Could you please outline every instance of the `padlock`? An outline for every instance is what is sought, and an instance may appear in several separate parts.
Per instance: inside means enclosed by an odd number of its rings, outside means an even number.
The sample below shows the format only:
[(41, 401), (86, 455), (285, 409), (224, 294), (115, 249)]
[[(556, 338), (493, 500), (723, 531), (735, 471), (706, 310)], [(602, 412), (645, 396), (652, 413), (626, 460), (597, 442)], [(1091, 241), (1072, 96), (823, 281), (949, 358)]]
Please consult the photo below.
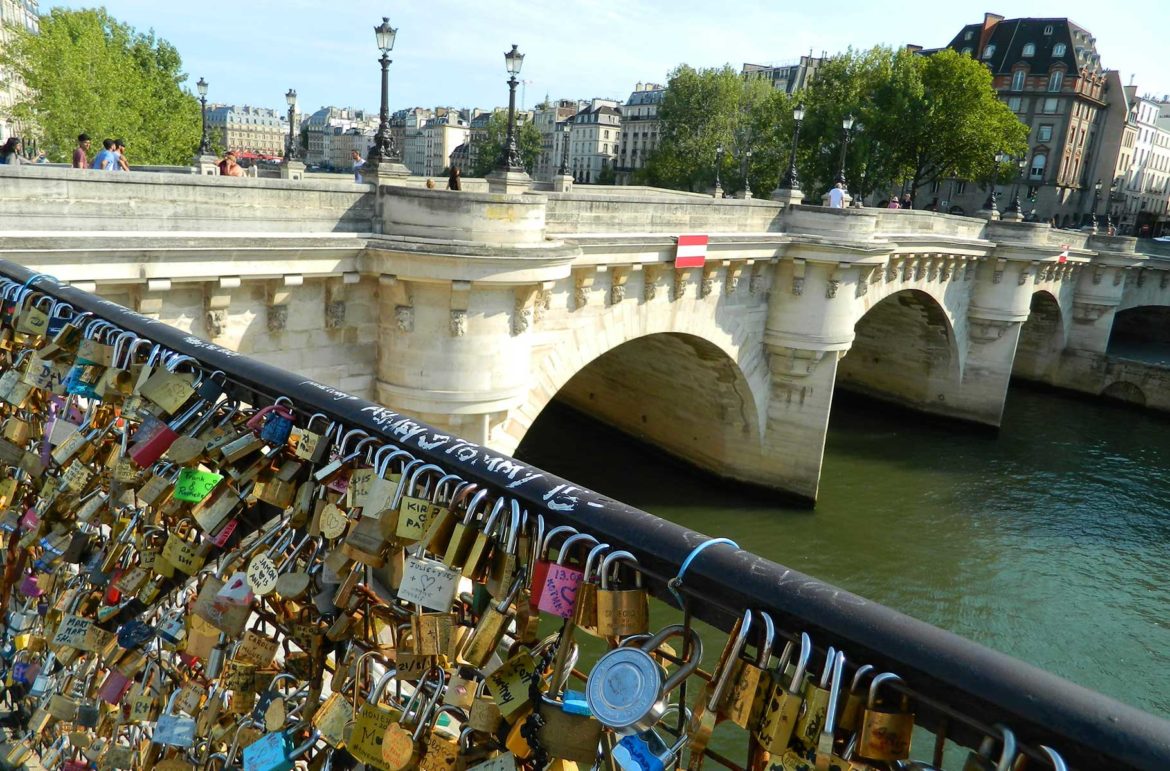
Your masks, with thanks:
[(1056, 750), (1044, 745), (1039, 745), (1037, 748), (1044, 752), (1052, 766), (1054, 771), (1068, 771), (1068, 767), (1062, 756)]
[(428, 491), (432, 490), (431, 484), (436, 482), (445, 475), (443, 469), (435, 464), (425, 463), (415, 468), (408, 479), (404, 479), (404, 492), (398, 505), (398, 516), (395, 532), (395, 539), (402, 545), (409, 545), (420, 541), (425, 535), (435, 508), (430, 499)]
[(467, 723), (468, 717), (464, 710), (452, 705), (441, 705), (434, 710), (422, 738), (425, 744), (421, 758), (418, 764), (419, 771), (455, 771), (460, 748), (458, 735), (444, 735), (439, 732), (439, 720), (444, 716), (450, 716), (461, 725)]
[(862, 717), (862, 723), (857, 746), (857, 754), (868, 760), (884, 761), (901, 760), (909, 757), (911, 740), (914, 724), (914, 715), (908, 710), (908, 698), (903, 694), (899, 694), (897, 705), (891, 712), (881, 708), (880, 689), (883, 684), (901, 682), (901, 678), (891, 673), (882, 673), (874, 677), (870, 685), (868, 701)]
[(297, 728), (268, 733), (243, 749), (243, 768), (247, 771), (293, 771), (294, 761), (313, 747), (320, 735), (319, 731), (313, 730), (302, 745), (297, 746), (289, 734)]
[[(623, 637), (636, 634), (646, 634), (649, 630), (649, 615), (648, 594), (642, 584), (642, 576), (636, 559), (629, 551), (617, 551), (608, 555), (602, 564), (600, 585), (597, 592), (598, 633), (605, 637)], [(615, 569), (623, 562), (633, 565), (635, 576), (634, 587), (618, 590), (612, 583)]]
[(550, 698), (548, 694), (542, 695), (539, 710), (543, 723), (538, 732), (538, 742), (552, 757), (580, 764), (588, 768), (593, 766), (597, 759), (604, 726), (593, 716), (582, 693), (566, 692), (561, 699)]
[(859, 667), (855, 672), (838, 723), (843, 732), (854, 733), (859, 729), (861, 716), (867, 701), (867, 689), (862, 687), (866, 676), (871, 677), (877, 673), (873, 665), (866, 664)]
[(762, 709), (763, 693), (770, 691), (771, 677), (768, 666), (772, 654), (775, 634), (774, 624), (769, 614), (763, 611), (756, 611), (753, 617), (762, 623), (762, 636), (758, 644), (755, 658), (751, 660), (739, 658), (734, 661), (731, 673), (731, 685), (718, 707), (719, 715), (747, 730), (752, 730), (756, 727)]
[[(281, 396), (276, 399), (273, 404), (258, 410), (246, 423), (247, 428), (257, 433), (259, 437), (269, 444), (279, 447), (285, 446), (289, 440), (294, 424), (295, 417), (291, 408), (292, 402), (287, 397)], [(285, 406), (282, 402), (286, 402), (290, 406)]]
[(717, 720), (718, 708), (728, 691), (735, 664), (745, 644), (752, 625), (753, 615), (751, 609), (746, 609), (731, 633), (712, 675), (712, 679), (705, 687), (702, 696), (696, 705), (688, 725), (688, 761), (687, 768), (691, 771), (698, 771), (702, 764), (707, 746), (713, 733)]
[(549, 553), (552, 547), (552, 540), (559, 535), (567, 537), (578, 532), (574, 527), (563, 525), (551, 529), (544, 537), (535, 560), (529, 582), (530, 590), (530, 601), (533, 614), (538, 613), (542, 594), (547, 580), (547, 576), (553, 562), (550, 558)]
[[(597, 601), (600, 585), (603, 556), (610, 550), (609, 544), (599, 544), (590, 549), (585, 561), (582, 580), (578, 587), (573, 614), (573, 622), (575, 627), (593, 636), (601, 636), (598, 631), (599, 610)], [(524, 553), (525, 549), (520, 549), (520, 553)]]
[(567, 538), (559, 552), (556, 562), (548, 569), (538, 605), (539, 610), (567, 620), (572, 615), (578, 587), (584, 576), (583, 561), (581, 569), (566, 563), (573, 545), (579, 542), (586, 542), (592, 547), (597, 545), (597, 540), (590, 535), (578, 533)]
[(195, 718), (174, 714), (174, 704), (179, 692), (176, 690), (169, 698), (164, 712), (157, 720), (151, 741), (158, 745), (188, 749), (194, 744), (196, 723)]
[(846, 658), (843, 652), (837, 652), (833, 660), (830, 688), (830, 694), (825, 717), (815, 751), (815, 771), (851, 771), (852, 762), (834, 755), (834, 745), (839, 711), (840, 699)]
[(490, 603), (481, 616), (473, 632), (467, 638), (459, 654), (459, 659), (470, 666), (481, 669), (485, 668), (501, 642), (513, 615), (512, 607), (524, 582), (524, 574), (518, 575), (505, 598), (497, 602)]
[[(522, 519), (519, 502), (515, 499), (509, 499), (508, 504), (510, 511), (507, 521), (507, 531), (502, 530), (504, 521), (501, 514), (500, 526), (497, 530), (496, 545), (492, 552), (487, 577), (484, 583), (489, 595), (497, 600), (505, 596), (518, 571), (520, 564), (518, 552)], [(596, 543), (596, 539), (590, 537), (591, 542)], [(499, 536), (506, 531), (506, 537)]]
[[(445, 674), (441, 668), (433, 667), (420, 681), (416, 690), (404, 707), (401, 721), (390, 724), (384, 732), (381, 749), (382, 761), (387, 771), (407, 771), (417, 764), (426, 745), (425, 734), (433, 715), (439, 704), (445, 683)], [(435, 684), (429, 696), (427, 686), (432, 680)]]
[(793, 735), (793, 742), (803, 752), (814, 752), (826, 716), (830, 693), (829, 687), (836, 651), (833, 646), (829, 646), (821, 673), (818, 679), (809, 679), (805, 687), (801, 708)]
[[(963, 771), (1012, 771), (1017, 757), (1016, 740), (1013, 732), (1005, 726), (997, 724), (992, 727), (1000, 733), (1000, 738), (989, 736), (984, 738), (977, 752), (970, 753), (963, 767)], [(998, 760), (993, 760), (993, 753), (997, 744), (1001, 745)]]
[[(613, 746), (612, 759), (622, 771), (663, 771), (674, 763), (682, 749), (689, 742), (689, 736), (684, 729), (672, 745), (668, 745), (652, 728), (640, 733), (625, 735)], [(672, 712), (677, 712), (681, 706), (677, 704), (672, 704), (663, 715), (664, 718)], [(684, 708), (684, 725), (689, 724), (691, 717), (690, 710)]]
[(461, 568), (465, 565), (475, 539), (476, 531), (473, 524), (485, 505), (489, 494), (486, 489), (480, 489), (475, 491), (467, 504), (462, 518), (455, 522), (443, 553), (443, 562), (450, 567)]
[[(666, 698), (670, 692), (694, 672), (702, 658), (702, 641), (697, 632), (678, 624), (665, 627), (638, 647), (626, 646), (616, 648), (600, 658), (589, 674), (586, 687), (587, 701), (592, 714), (604, 725), (623, 736), (649, 729), (660, 720), (667, 707)], [(668, 677), (664, 676), (662, 668), (651, 654), (670, 638), (688, 636), (689, 657)]]
[(129, 448), (129, 456), (139, 468), (145, 468), (155, 463), (171, 446), (178, 438), (183, 428), (198, 415), (200, 411), (206, 408), (206, 403), (199, 399), (185, 411), (168, 423), (157, 422), (153, 430), (135, 438), (135, 444)]

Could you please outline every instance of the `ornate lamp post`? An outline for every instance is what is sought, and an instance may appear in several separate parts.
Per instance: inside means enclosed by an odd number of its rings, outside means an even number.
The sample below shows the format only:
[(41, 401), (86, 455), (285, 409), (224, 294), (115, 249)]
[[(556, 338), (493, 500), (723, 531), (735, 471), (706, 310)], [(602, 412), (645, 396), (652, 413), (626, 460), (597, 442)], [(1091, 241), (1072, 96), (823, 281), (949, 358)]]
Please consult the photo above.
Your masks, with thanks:
[(196, 153), (201, 156), (206, 156), (211, 154), (210, 144), (207, 129), (207, 111), (206, 106), (207, 102), (206, 97), (208, 89), (208, 83), (201, 77), (196, 85), (200, 100), (202, 120), (202, 131), (200, 144)]
[(389, 53), (393, 48), (397, 30), (389, 25), (388, 17), (383, 17), (381, 24), (374, 27), (377, 45), (382, 54), (380, 59), (381, 71), (381, 97), (379, 126), (367, 157), (367, 167), (375, 167), (385, 161), (395, 160), (397, 154), (389, 124), (388, 91), (388, 70), (392, 61), (389, 57)]
[(1105, 219), (1105, 226), (1106, 234), (1112, 234), (1114, 226), (1112, 219), (1112, 209), (1114, 201), (1115, 189), (1117, 181), (1115, 178), (1111, 183), (1107, 200)]
[(847, 187), (847, 183), (845, 173), (845, 169), (848, 145), (850, 140), (850, 133), (854, 124), (854, 118), (850, 115), (846, 115), (842, 121), (842, 138), (839, 167), (839, 171), (834, 181)]
[(724, 149), (722, 145), (718, 145), (715, 149), (716, 156), (715, 165), (715, 175), (714, 198), (722, 198), (723, 192), (721, 182), (721, 169), (723, 158)]
[(742, 173), (744, 185), (743, 194), (743, 199), (747, 200), (752, 198), (752, 194), (749, 177), (750, 171), (750, 164), (753, 151), (749, 148), (745, 153), (742, 169)]
[(567, 176), (569, 173), (568, 167), (569, 157), (569, 146), (571, 131), (571, 118), (565, 122), (562, 132), (562, 154), (560, 167), (558, 173), (561, 176)]
[[(802, 104), (798, 104), (793, 111), (794, 128), (787, 170), (782, 170), (777, 187), (776, 194), (785, 191), (796, 191), (800, 189), (796, 164), (796, 156), (799, 140), (800, 131), (805, 112)], [(774, 192), (773, 198), (778, 197)]]
[(289, 135), (284, 159), (285, 163), (298, 159), (294, 136), (295, 114), (297, 101), (297, 94), (295, 90), (290, 88), (286, 95), (286, 101), (288, 109)]
[(504, 172), (524, 172), (523, 164), (517, 147), (515, 125), (515, 110), (516, 88), (519, 83), (517, 76), (521, 70), (525, 54), (518, 52), (518, 45), (513, 44), (512, 49), (504, 54), (507, 71), (510, 77), (507, 82), (509, 87), (509, 104), (506, 140), (497, 163), (497, 170)]
[(1091, 218), (1090, 232), (1094, 234), (1098, 232), (1098, 215), (1100, 196), (1102, 187), (1102, 183), (1099, 178), (1094, 185), (1094, 193)]
[(1017, 161), (1018, 170), (1018, 174), (1013, 187), (1013, 199), (1005, 213), (1005, 219), (1022, 220), (1023, 218), (1021, 200), (1019, 196), (1019, 187), (1025, 171), (1026, 161), (1023, 157)]
[(995, 157), (995, 169), (992, 175), (988, 197), (984, 204), (980, 214), (988, 216), (989, 219), (999, 219), (996, 202), (998, 195), (996, 188), (1000, 167), (1008, 157), (1002, 153), (997, 153)]

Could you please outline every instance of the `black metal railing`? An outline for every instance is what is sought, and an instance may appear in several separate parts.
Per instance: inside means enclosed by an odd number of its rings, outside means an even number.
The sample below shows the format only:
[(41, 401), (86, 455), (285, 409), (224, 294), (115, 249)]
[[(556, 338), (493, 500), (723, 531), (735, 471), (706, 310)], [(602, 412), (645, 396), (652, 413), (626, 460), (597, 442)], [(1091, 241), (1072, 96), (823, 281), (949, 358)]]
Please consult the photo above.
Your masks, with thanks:
[[(729, 630), (744, 607), (770, 612), (780, 629), (808, 631), (822, 651), (831, 644), (855, 661), (898, 673), (917, 702), (917, 723), (965, 746), (976, 746), (997, 722), (1012, 728), (1040, 769), (1049, 767), (1035, 747), (1046, 744), (1059, 749), (1076, 769), (1170, 769), (1170, 722), (1074, 684), (1015, 659), (738, 548), (717, 544), (693, 561), (679, 590), (687, 599), (688, 613), (721, 629)], [(0, 274), (195, 359), (207, 368), (227, 373), (228, 391), (251, 404), (265, 404), (286, 395), (305, 413), (320, 412), (352, 428), (361, 428), (469, 480), (513, 497), (555, 524), (571, 524), (637, 556), (654, 595), (676, 605), (669, 583), (689, 554), (710, 537), (676, 525), (487, 448), (463, 440), (403, 414), (243, 356), (93, 295), (64, 285), (9, 261), (0, 260)]]

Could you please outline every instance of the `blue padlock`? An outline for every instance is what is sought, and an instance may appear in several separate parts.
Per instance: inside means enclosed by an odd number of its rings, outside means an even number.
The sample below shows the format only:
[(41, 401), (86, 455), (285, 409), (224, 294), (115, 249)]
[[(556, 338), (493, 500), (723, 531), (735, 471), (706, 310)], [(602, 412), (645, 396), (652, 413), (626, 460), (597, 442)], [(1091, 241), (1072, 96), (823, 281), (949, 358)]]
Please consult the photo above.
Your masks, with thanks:
[(243, 771), (291, 771), (294, 767), (293, 761), (312, 747), (320, 736), (320, 732), (314, 729), (305, 743), (299, 746), (294, 746), (293, 742), (286, 731), (265, 734), (259, 740), (245, 747), (243, 754)]

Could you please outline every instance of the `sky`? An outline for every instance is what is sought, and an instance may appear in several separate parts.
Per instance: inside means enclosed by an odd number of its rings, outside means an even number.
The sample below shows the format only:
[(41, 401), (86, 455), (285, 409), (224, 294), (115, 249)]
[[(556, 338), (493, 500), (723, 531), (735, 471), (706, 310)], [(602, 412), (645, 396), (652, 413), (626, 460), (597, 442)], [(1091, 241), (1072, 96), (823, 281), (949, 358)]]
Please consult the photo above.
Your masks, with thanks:
[[(935, 47), (947, 44), (965, 24), (981, 21), (986, 10), (1012, 17), (1068, 17), (1095, 36), (1104, 67), (1119, 70), (1126, 84), (1133, 75), (1141, 93), (1170, 94), (1170, 70), (1164, 63), (1170, 4), (1160, 0), (1017, 2), (994, 7), (965, 0), (916, 0), (832, 2), (784, 2), (780, 0), (438, 0), (332, 0), (106, 0), (105, 7), (116, 18), (143, 31), (150, 29), (179, 48), (191, 90), (200, 76), (209, 82), (208, 101), (285, 108), (284, 93), (296, 88), (302, 113), (327, 105), (379, 108), (380, 70), (373, 28), (386, 15), (398, 32), (390, 73), (390, 110), (414, 106), (491, 107), (508, 103), (503, 54), (514, 42), (526, 56), (517, 99), (526, 107), (544, 99), (605, 97), (625, 100), (638, 81), (665, 83), (669, 71), (682, 62), (695, 66), (789, 63), (812, 51), (816, 55), (881, 44)], [(81, 0), (41, 0), (42, 15), (54, 7), (79, 8), (98, 4)]]

